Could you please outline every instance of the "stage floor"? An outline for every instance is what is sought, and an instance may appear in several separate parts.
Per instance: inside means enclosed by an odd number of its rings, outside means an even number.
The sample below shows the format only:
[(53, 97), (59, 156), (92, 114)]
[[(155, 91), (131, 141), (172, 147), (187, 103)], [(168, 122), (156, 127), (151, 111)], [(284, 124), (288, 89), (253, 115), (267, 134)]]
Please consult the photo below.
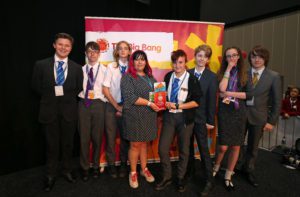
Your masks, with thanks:
[[(44, 166), (18, 172), (6, 175), (0, 176), (0, 197), (35, 197), (52, 196), (59, 197), (100, 196), (109, 197), (113, 196), (120, 197), (126, 196), (157, 197), (163, 196), (174, 197), (178, 196), (185, 197), (189, 197), (198, 196), (204, 185), (200, 165), (200, 161), (196, 161), (196, 173), (188, 181), (187, 188), (184, 193), (177, 192), (175, 184), (171, 185), (162, 191), (158, 191), (154, 190), (153, 185), (146, 182), (143, 177), (139, 177), (139, 188), (134, 190), (129, 187), (128, 182), (128, 178), (122, 178), (112, 179), (105, 171), (96, 181), (92, 178), (87, 182), (83, 182), (78, 176), (76, 184), (71, 184), (67, 182), (60, 176), (57, 180), (55, 186), (52, 191), (48, 193), (43, 191), (43, 178)], [(216, 179), (216, 186), (209, 196), (240, 196), (245, 197), (250, 196), (261, 197), (276, 196), (280, 197), (284, 196), (295, 197), (300, 197), (300, 170), (291, 170), (284, 167), (280, 164), (281, 156), (277, 154), (260, 149), (257, 163), (256, 176), (260, 184), (257, 189), (248, 184), (242, 175), (238, 174), (234, 175), (233, 180), (237, 190), (229, 192), (224, 189), (223, 184), (223, 171)], [(154, 176), (158, 176), (160, 172), (159, 164), (149, 164), (149, 167)], [(79, 177), (79, 166), (77, 161), (74, 161), (74, 167)], [(176, 163), (174, 161), (173, 166), (174, 178)]]

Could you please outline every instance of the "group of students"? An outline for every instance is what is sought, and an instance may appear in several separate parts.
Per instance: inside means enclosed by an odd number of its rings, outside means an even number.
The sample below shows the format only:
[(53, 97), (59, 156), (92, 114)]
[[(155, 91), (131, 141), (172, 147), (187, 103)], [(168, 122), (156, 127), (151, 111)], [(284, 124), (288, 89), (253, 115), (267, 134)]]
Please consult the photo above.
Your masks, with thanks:
[[(106, 67), (99, 63), (100, 49), (96, 42), (87, 42), (85, 50), (87, 64), (82, 67), (69, 59), (68, 56), (72, 49), (73, 39), (68, 33), (58, 33), (55, 38), (53, 45), (55, 52), (55, 56), (36, 62), (32, 82), (34, 90), (41, 95), (39, 119), (43, 126), (45, 131), (47, 145), (47, 177), (44, 190), (49, 191), (53, 188), (57, 171), (60, 148), (63, 166), (63, 176), (70, 182), (75, 182), (71, 169), (70, 163), (72, 155), (73, 139), (74, 133), (79, 124), (80, 144), (80, 161), (83, 181), (88, 181), (90, 165), (89, 159), (90, 141), (92, 145), (92, 176), (96, 179), (99, 175), (99, 158), (103, 132), (106, 131), (106, 156), (109, 174), (115, 178), (128, 176), (131, 188), (138, 188), (138, 180), (137, 165), (140, 160), (140, 170), (139, 174), (145, 178), (147, 182), (154, 182), (155, 178), (147, 167), (147, 143), (157, 138), (157, 114), (160, 110), (159, 106), (149, 100), (149, 93), (154, 91), (154, 77), (146, 53), (140, 49), (132, 53), (130, 45), (125, 41), (120, 41), (116, 46), (113, 53), (115, 60)], [(279, 74), (267, 68), (269, 57), (269, 51), (261, 46), (254, 47), (249, 53), (248, 58), (251, 68), (247, 71), (240, 48), (234, 47), (227, 48), (224, 53), (219, 74), (212, 73), (207, 66), (213, 50), (207, 45), (200, 45), (194, 51), (195, 68), (187, 69), (187, 54), (181, 49), (171, 52), (172, 70), (165, 75), (164, 80), (166, 84), (167, 96), (166, 108), (163, 112), (162, 130), (159, 139), (159, 153), (162, 170), (161, 178), (155, 185), (155, 190), (162, 190), (172, 183), (172, 169), (169, 153), (169, 148), (176, 134), (179, 153), (179, 160), (177, 165), (176, 182), (177, 189), (181, 192), (185, 191), (187, 168), (189, 164), (193, 163), (193, 142), (195, 137), (199, 148), (201, 161), (205, 174), (206, 184), (200, 195), (206, 196), (214, 187), (214, 177), (219, 171), (222, 160), (226, 151), (230, 150), (224, 181), (225, 187), (230, 190), (234, 188), (232, 178), (239, 155), (240, 147), (244, 142), (246, 131), (248, 131), (248, 146), (243, 165), (243, 170), (246, 174), (247, 180), (254, 186), (259, 186), (253, 174), (258, 150), (258, 144), (263, 132), (272, 130), (279, 115), (281, 96), (281, 84)], [(213, 167), (207, 141), (207, 131), (215, 127), (215, 115), (218, 102), (218, 153)], [(120, 135), (120, 156), (121, 164), (118, 171), (115, 165), (115, 141), (118, 130)], [(127, 170), (127, 160), (130, 165), (129, 176)]]

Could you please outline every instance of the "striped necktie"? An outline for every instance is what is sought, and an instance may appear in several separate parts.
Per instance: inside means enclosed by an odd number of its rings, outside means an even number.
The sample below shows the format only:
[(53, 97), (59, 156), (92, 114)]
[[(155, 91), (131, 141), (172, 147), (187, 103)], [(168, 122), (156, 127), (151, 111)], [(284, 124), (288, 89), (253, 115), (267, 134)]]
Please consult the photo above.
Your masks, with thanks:
[(194, 74), (197, 79), (199, 80), (201, 77), (202, 73), (195, 72)]
[(258, 77), (259, 73), (258, 72), (254, 72), (253, 75), (252, 80), (252, 84), (254, 88), (257, 84), (258, 82)]
[(56, 76), (57, 74), (56, 81), (57, 85), (61, 85), (59, 86), (63, 85), (65, 80), (64, 75), (64, 71), (62, 66), (64, 63), (64, 61), (58, 61), (58, 67), (56, 71)]
[(170, 97), (170, 102), (177, 103), (178, 103), (178, 98), (179, 84), (179, 80), (178, 78), (174, 78), (174, 80), (172, 84), (171, 96)]

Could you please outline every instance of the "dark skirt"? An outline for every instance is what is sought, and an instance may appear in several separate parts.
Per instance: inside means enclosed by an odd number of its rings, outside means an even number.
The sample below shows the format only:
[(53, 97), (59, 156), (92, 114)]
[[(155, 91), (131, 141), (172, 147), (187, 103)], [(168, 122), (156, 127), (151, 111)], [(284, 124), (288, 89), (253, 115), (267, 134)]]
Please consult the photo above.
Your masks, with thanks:
[(243, 101), (239, 101), (239, 108), (237, 109), (234, 108), (234, 105), (231, 101), (230, 104), (224, 104), (220, 99), (219, 103), (218, 120), (218, 144), (220, 145), (235, 146), (239, 146), (244, 144), (245, 135), (246, 129), (246, 109), (245, 102)]

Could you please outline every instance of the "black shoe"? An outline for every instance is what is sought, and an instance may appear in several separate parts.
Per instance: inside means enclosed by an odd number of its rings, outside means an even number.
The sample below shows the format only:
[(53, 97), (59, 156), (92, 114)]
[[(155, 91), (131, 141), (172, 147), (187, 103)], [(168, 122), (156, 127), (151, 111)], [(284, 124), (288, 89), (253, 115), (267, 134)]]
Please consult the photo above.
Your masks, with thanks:
[(46, 182), (45, 180), (44, 190), (47, 192), (51, 191), (54, 186), (55, 182), (55, 178), (53, 177), (47, 177)]
[(254, 173), (248, 173), (247, 175), (247, 179), (250, 184), (255, 187), (258, 187), (258, 184), (256, 179), (254, 175), (252, 174)]
[(166, 178), (164, 177), (157, 185), (156, 183), (155, 190), (162, 190), (166, 188), (166, 187), (172, 183), (172, 179), (170, 178)]
[(113, 178), (117, 178), (117, 171), (115, 166), (113, 165), (109, 165), (108, 168), (108, 174)]
[(89, 175), (88, 170), (83, 170), (82, 173), (82, 180), (85, 182), (89, 180)]
[(224, 186), (227, 191), (231, 191), (235, 189), (235, 188), (231, 180), (229, 179), (225, 179), (224, 182)]
[(70, 183), (75, 183), (76, 182), (76, 178), (70, 173), (63, 173), (63, 177)]
[(121, 165), (119, 171), (119, 177), (124, 178), (125, 176), (126, 178), (128, 174), (127, 165), (125, 163), (121, 163)]
[(93, 169), (92, 175), (93, 173), (93, 178), (96, 179), (99, 177), (100, 171), (99, 173), (99, 168), (94, 168), (96, 169)]
[(178, 179), (177, 182), (177, 191), (182, 192), (184, 192), (186, 188), (185, 185), (185, 181), (182, 179)]
[(208, 195), (211, 190), (212, 192), (213, 187), (214, 189), (215, 184), (213, 182), (209, 181), (207, 181), (205, 186), (202, 192), (201, 191), (201, 196), (207, 196)]

